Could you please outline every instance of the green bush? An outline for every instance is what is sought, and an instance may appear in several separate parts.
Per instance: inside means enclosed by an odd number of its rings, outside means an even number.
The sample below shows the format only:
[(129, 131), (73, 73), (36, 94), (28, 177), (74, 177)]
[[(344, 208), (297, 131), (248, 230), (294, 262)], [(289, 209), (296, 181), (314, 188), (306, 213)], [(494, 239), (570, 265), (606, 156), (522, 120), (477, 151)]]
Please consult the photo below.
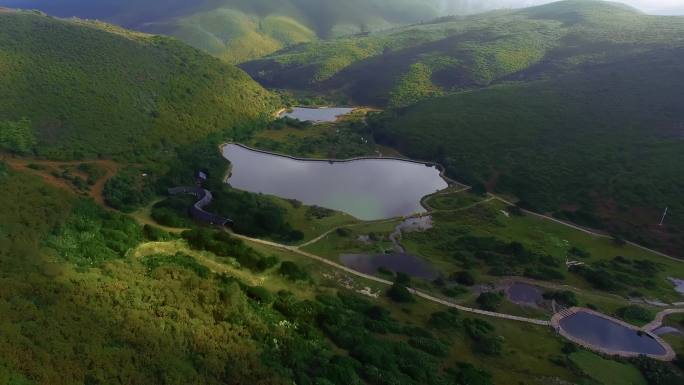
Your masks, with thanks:
[(387, 292), (387, 296), (394, 301), (400, 303), (410, 303), (416, 301), (406, 286), (395, 282), (390, 288)]
[(494, 311), (502, 304), (505, 295), (501, 292), (482, 292), (478, 297), (476, 301), (480, 308), (490, 311)]
[(283, 261), (278, 271), (283, 276), (292, 281), (304, 281), (309, 279), (309, 276), (307, 272), (301, 268), (295, 263), (290, 261)]

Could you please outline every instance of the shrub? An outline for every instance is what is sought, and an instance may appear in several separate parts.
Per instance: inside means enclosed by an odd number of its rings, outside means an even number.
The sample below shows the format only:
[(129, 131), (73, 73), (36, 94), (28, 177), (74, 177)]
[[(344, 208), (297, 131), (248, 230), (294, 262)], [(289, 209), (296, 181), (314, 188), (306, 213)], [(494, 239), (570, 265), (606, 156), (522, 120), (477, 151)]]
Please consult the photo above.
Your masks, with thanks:
[(283, 261), (279, 269), (279, 274), (283, 276), (292, 281), (301, 281), (308, 280), (309, 276), (307, 272), (300, 268), (296, 263), (289, 261)]
[(504, 296), (502, 292), (484, 292), (479, 295), (476, 301), (480, 307), (485, 310), (494, 311), (499, 307), (503, 300)]
[(617, 310), (616, 314), (621, 318), (629, 322), (636, 323), (636, 324), (643, 323), (647, 323), (653, 319), (653, 314), (648, 310), (642, 307), (635, 305), (628, 305), (630, 306), (623, 307)]
[(574, 292), (565, 290), (566, 291), (548, 291), (543, 294), (543, 297), (548, 300), (554, 300), (568, 307), (578, 306), (578, 301), (576, 296)]
[(391, 299), (396, 302), (403, 303), (408, 303), (416, 301), (413, 296), (407, 288), (407, 287), (399, 283), (395, 282), (392, 286), (387, 292), (387, 296)]
[(462, 271), (452, 274), (452, 279), (453, 279), (458, 283), (462, 285), (469, 286), (473, 286), (475, 283), (475, 278), (472, 272), (468, 271)]

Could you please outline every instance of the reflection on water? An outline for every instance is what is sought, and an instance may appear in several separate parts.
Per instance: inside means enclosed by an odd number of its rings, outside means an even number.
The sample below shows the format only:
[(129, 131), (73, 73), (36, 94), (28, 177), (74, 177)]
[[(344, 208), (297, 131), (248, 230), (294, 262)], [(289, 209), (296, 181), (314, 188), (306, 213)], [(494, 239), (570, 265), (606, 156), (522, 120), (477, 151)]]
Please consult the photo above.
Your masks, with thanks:
[(535, 305), (543, 299), (542, 292), (538, 287), (523, 283), (516, 282), (510, 286), (506, 292), (509, 300), (514, 303), (518, 304), (529, 305)]
[(278, 117), (288, 117), (300, 120), (301, 121), (308, 121), (316, 123), (325, 122), (332, 122), (336, 121), (338, 117), (351, 113), (354, 108), (312, 108), (294, 107), (291, 112), (284, 112)]
[(567, 333), (576, 338), (583, 341), (602, 348), (616, 351), (633, 352), (642, 354), (661, 355), (666, 353), (665, 349), (656, 340), (644, 333), (640, 334), (636, 331), (610, 320), (591, 313), (581, 311), (577, 313), (560, 320), (560, 325)]
[(296, 199), (308, 205), (316, 205), (345, 212), (363, 220), (372, 220), (403, 216), (425, 211), (420, 204), (420, 199), (424, 196), (446, 188), (447, 184), (436, 167), (428, 167), (423, 164), (400, 160), (386, 159), (366, 159), (343, 162), (297, 160), (286, 157), (268, 154), (244, 148), (238, 145), (230, 144), (223, 147), (223, 154), (232, 164), (232, 173), (227, 182), (237, 189), (258, 193), (274, 195), (288, 199)]

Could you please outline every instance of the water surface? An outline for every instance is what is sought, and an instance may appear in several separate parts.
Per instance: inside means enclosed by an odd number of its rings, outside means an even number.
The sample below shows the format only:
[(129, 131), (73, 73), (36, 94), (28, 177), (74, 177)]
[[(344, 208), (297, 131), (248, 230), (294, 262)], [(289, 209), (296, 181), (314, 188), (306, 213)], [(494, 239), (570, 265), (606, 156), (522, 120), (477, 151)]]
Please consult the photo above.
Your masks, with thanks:
[(543, 299), (542, 292), (538, 287), (531, 285), (523, 283), (516, 282), (510, 286), (506, 292), (509, 300), (514, 303), (518, 304), (529, 305), (535, 305)]
[(580, 340), (602, 348), (617, 351), (631, 352), (643, 354), (658, 355), (662, 355), (667, 352), (656, 340), (644, 333), (640, 335), (634, 330), (610, 320), (591, 313), (581, 311), (560, 320), (560, 326), (570, 335)]
[(351, 108), (314, 108), (294, 107), (291, 112), (284, 112), (278, 117), (288, 117), (300, 120), (301, 121), (309, 121), (314, 123), (329, 122), (334, 122), (341, 116), (351, 113), (355, 109)]
[(428, 280), (433, 280), (439, 277), (439, 272), (428, 262), (418, 257), (404, 253), (392, 253), (390, 254), (369, 255), (361, 254), (344, 254), (340, 256), (340, 260), (345, 266), (357, 271), (367, 274), (372, 275), (376, 274), (379, 268), (384, 268), (396, 273), (399, 272), (406, 274), (412, 277), (420, 278)]
[(447, 184), (436, 167), (407, 161), (390, 159), (367, 159), (339, 162), (300, 160), (255, 151), (233, 144), (223, 147), (223, 155), (232, 163), (232, 173), (227, 182), (235, 188), (251, 192), (269, 194), (288, 199), (296, 199), (308, 205), (315, 205), (341, 211), (363, 220), (373, 220), (404, 216), (425, 211), (419, 200), (424, 196), (446, 188)]

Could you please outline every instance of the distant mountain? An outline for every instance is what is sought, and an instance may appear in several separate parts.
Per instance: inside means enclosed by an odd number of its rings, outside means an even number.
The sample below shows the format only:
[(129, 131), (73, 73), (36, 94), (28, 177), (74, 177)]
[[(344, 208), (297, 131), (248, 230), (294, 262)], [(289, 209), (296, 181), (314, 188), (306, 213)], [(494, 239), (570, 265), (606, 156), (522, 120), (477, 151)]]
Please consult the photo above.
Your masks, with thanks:
[(147, 156), (171, 151), (179, 145), (200, 139), (210, 133), (248, 122), (272, 112), (276, 107), (272, 95), (252, 80), (242, 71), (174, 39), (131, 32), (108, 24), (78, 20), (62, 20), (31, 12), (1, 11), (0, 19), (0, 122), (29, 118), (39, 142), (35, 149), (41, 154), (56, 158), (70, 158), (102, 156), (141, 160)]
[(649, 16), (621, 4), (586, 0), (573, 0), (519, 10), (494, 12), (466, 17), (452, 17), (371, 34), (310, 43), (289, 48), (262, 59), (240, 65), (257, 80), (267, 87), (310, 90), (346, 96), (351, 102), (381, 106), (402, 106), (436, 95), (485, 86), (499, 81), (534, 77), (563, 71), (584, 64), (608, 62), (633, 52), (680, 44), (684, 39), (684, 18)]
[(55, 16), (100, 19), (140, 31), (173, 35), (226, 61), (234, 63), (263, 56), (288, 46), (328, 37), (382, 29), (394, 25), (428, 20), (438, 16), (442, 8), (440, 0), (212, 0), (185, 1), (180, 0), (0, 0), (0, 5), (41, 10)]

